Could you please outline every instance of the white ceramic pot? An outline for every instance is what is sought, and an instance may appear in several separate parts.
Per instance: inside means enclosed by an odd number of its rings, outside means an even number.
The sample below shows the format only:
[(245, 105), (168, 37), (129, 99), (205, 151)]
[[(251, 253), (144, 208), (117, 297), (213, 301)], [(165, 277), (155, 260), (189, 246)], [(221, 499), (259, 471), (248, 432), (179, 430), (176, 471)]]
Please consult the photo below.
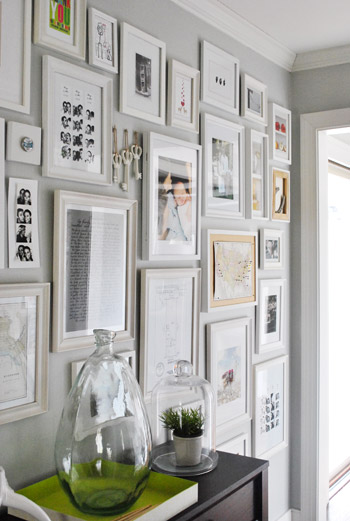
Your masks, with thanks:
[(179, 466), (194, 466), (199, 464), (201, 460), (202, 444), (203, 435), (198, 436), (189, 438), (181, 437), (173, 435), (174, 445), (175, 446), (176, 464)]

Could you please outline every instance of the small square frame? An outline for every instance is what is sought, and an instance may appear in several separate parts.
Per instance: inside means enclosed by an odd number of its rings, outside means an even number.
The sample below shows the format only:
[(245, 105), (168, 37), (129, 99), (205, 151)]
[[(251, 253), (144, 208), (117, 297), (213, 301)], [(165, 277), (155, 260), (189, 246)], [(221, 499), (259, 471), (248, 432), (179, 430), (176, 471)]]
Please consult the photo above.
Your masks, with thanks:
[[(168, 65), (168, 108), (167, 113), (168, 125), (192, 132), (199, 133), (199, 100), (200, 78), (200, 71), (184, 64), (174, 59), (170, 59)], [(189, 82), (190, 100), (186, 102), (186, 86)], [(185, 111), (189, 112), (189, 117), (185, 117)], [(179, 104), (177, 101), (179, 94), (181, 99)]]
[[(267, 97), (267, 86), (249, 75), (245, 73), (241, 75), (241, 116), (251, 121), (259, 123), (266, 126), (268, 122)], [(257, 108), (254, 108), (255, 104)]]
[[(88, 13), (89, 43), (89, 64), (112, 73), (118, 73), (118, 42), (117, 19), (110, 16), (94, 8), (89, 8)], [(95, 26), (97, 32), (96, 21), (97, 18), (101, 19), (111, 26), (111, 35), (112, 40), (109, 51), (111, 56), (111, 63), (106, 62), (103, 56), (96, 56), (96, 47), (97, 45), (97, 53), (99, 54), (104, 52), (104, 45), (100, 42), (96, 42), (96, 35), (94, 31)], [(99, 37), (101, 40), (102, 34)]]
[[(275, 270), (284, 268), (284, 258), (285, 254), (284, 247), (285, 249), (284, 240), (284, 234), (283, 230), (277, 229), (260, 229), (260, 269), (265, 270)], [(273, 244), (266, 245), (267, 241), (271, 241)]]
[(259, 304), (257, 310), (256, 343), (256, 350), (257, 354), (264, 354), (279, 349), (285, 348), (285, 325), (286, 319), (285, 315), (286, 289), (286, 279), (267, 279), (263, 280), (259, 279)]
[[(269, 151), (268, 144), (269, 138), (267, 134), (251, 129), (246, 129), (247, 136), (246, 145), (246, 218), (251, 219), (268, 220), (270, 215), (269, 200), (270, 187), (269, 178)], [(259, 201), (257, 192), (260, 183), (260, 202), (261, 210), (256, 209)], [(260, 160), (259, 154), (263, 156)]]
[[(28, 164), (39, 165), (41, 164), (41, 128), (31, 125), (29, 125), (12, 121), (7, 121), (7, 128), (6, 151), (6, 160), (19, 162)], [(33, 143), (33, 148), (27, 152), (22, 146), (22, 140), (25, 138), (30, 138)]]
[(292, 154), (291, 131), (291, 111), (281, 106), (274, 103), (269, 103), (269, 125), (270, 147), (270, 156), (273, 160), (287, 164), (292, 164)]
[[(279, 221), (290, 222), (290, 171), (284, 170), (277, 168), (272, 168), (272, 203), (271, 207), (272, 213), (272, 220)], [(277, 194), (281, 190), (281, 195)]]

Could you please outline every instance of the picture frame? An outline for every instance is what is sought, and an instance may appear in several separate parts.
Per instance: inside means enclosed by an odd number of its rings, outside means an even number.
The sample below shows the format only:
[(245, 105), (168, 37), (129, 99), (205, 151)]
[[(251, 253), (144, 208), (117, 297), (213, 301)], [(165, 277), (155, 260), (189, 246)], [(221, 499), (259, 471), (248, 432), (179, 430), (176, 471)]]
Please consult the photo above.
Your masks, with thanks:
[(275, 103), (269, 103), (269, 124), (270, 146), (270, 157), (274, 160), (283, 163), (288, 164), (292, 163), (291, 122), (291, 111)]
[[(135, 376), (136, 372), (136, 352), (133, 350), (129, 351), (116, 352), (115, 354), (126, 359), (126, 360), (129, 364)], [(72, 386), (76, 378), (83, 366), (87, 360), (88, 359), (85, 359), (81, 360), (75, 361), (71, 363), (71, 384)]]
[(199, 145), (160, 134), (150, 132), (144, 134), (143, 149), (143, 166), (144, 170), (143, 191), (143, 234), (142, 255), (144, 260), (175, 260), (182, 261), (200, 259), (200, 200), (201, 146)]
[(267, 101), (268, 97), (267, 90), (267, 86), (258, 80), (245, 73), (241, 74), (241, 116), (248, 120), (261, 124), (265, 126), (268, 124), (268, 111), (267, 109), (268, 105)]
[(267, 134), (251, 129), (246, 129), (247, 136), (246, 145), (246, 218), (251, 219), (268, 220), (270, 215), (269, 196), (270, 189), (269, 174), (269, 152), (268, 143), (269, 139)]
[(44, 0), (35, 0), (34, 5), (34, 23), (33, 42), (47, 48), (55, 50), (80, 60), (85, 60), (86, 40), (86, 0), (70, 0), (70, 5), (65, 6), (57, 0), (52, 1)]
[(31, 0), (13, 0), (10, 2), (1, 2), (1, 34), (0, 38), (1, 58), (0, 81), (0, 107), (11, 110), (27, 114), (30, 113), (31, 60), (31, 34), (32, 4)]
[(284, 234), (283, 230), (277, 229), (260, 229), (260, 269), (265, 270), (275, 270), (284, 268), (284, 258), (285, 254), (284, 247), (285, 249), (284, 240)]
[(203, 270), (203, 296), (202, 303), (203, 311), (210, 312), (236, 309), (240, 307), (248, 306), (257, 304), (258, 287), (257, 282), (257, 232), (247, 232), (227, 230), (218, 230), (210, 229), (203, 232), (204, 236), (203, 260), (202, 264)]
[(97, 67), (111, 73), (118, 73), (118, 39), (117, 20), (109, 15), (91, 7), (88, 10), (89, 45), (89, 64)]
[(158, 124), (165, 125), (165, 104), (166, 92), (165, 88), (166, 76), (166, 44), (152, 36), (124, 22), (121, 25), (120, 77), (120, 112)]
[(259, 301), (257, 317), (257, 324), (256, 331), (257, 335), (256, 342), (256, 352), (259, 354), (268, 353), (277, 349), (281, 349), (285, 347), (285, 324), (286, 320), (285, 313), (286, 289), (286, 279), (267, 279), (263, 280), (259, 279)]
[(238, 218), (243, 219), (245, 214), (245, 190), (244, 167), (244, 127), (227, 120), (205, 113), (202, 116), (202, 139), (204, 158), (204, 184), (203, 188), (204, 210), (204, 215), (213, 217)]
[(12, 121), (7, 121), (6, 146), (6, 160), (29, 164), (37, 165), (41, 165), (41, 128), (31, 125), (29, 125)]
[(50, 296), (50, 283), (31, 283), (27, 284), (0, 284), (0, 323), (3, 336), (7, 336), (6, 350), (1, 353), (0, 376), (0, 425), (8, 423), (44, 413), (48, 411), (48, 356), (49, 334)]
[(200, 71), (171, 58), (168, 64), (168, 102), (167, 115), (168, 125), (174, 127), (193, 132), (199, 134), (199, 102), (200, 80)]
[(49, 56), (43, 56), (43, 131), (44, 135), (43, 158), (43, 175), (45, 176), (103, 185), (108, 185), (112, 183), (112, 85), (112, 79), (97, 73)]
[(137, 201), (93, 194), (55, 190), (54, 225), (54, 277), (52, 350), (58, 352), (92, 346), (94, 342), (93, 328), (104, 328), (117, 331), (116, 342), (125, 342), (135, 338), (136, 250)]
[(287, 355), (254, 365), (254, 407), (253, 430), (253, 456), (259, 458), (268, 459), (275, 453), (283, 448), (288, 446), (288, 402), (289, 386), (288, 369), (289, 363)]
[(230, 54), (204, 40), (201, 46), (201, 98), (203, 102), (217, 107), (233, 114), (239, 115), (239, 60)]
[(6, 221), (5, 218), (6, 213), (5, 206), (5, 120), (2, 118), (0, 118), (0, 269), (5, 269), (5, 263), (5, 225)]
[(178, 268), (174, 269), (141, 269), (141, 318), (140, 341), (140, 385), (146, 401), (150, 401), (152, 388), (167, 374), (172, 374), (174, 362), (181, 359), (190, 361), (196, 374), (198, 369), (198, 345), (200, 301), (200, 278), (201, 270), (197, 268)]
[(290, 222), (290, 171), (284, 170), (277, 168), (272, 168), (272, 220)]
[(232, 427), (238, 424), (251, 419), (250, 381), (252, 344), (253, 338), (253, 320), (250, 316), (216, 323), (207, 324), (207, 362), (208, 372), (207, 376), (213, 387), (216, 400), (216, 427), (229, 423)]
[(251, 455), (251, 438), (249, 432), (245, 432), (239, 434), (228, 440), (217, 445), (217, 450), (233, 454), (238, 454), (238, 455), (250, 457)]

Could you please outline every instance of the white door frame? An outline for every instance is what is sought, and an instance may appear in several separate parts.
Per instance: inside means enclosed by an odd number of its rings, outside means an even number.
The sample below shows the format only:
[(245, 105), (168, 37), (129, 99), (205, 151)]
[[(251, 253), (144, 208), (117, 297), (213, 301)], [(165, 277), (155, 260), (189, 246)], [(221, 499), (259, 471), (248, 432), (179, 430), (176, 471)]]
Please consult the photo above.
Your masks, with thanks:
[(326, 521), (326, 511), (328, 500), (329, 477), (328, 472), (328, 322), (327, 299), (327, 242), (328, 220), (327, 195), (327, 169), (328, 157), (325, 130), (350, 126), (350, 108), (301, 115), (300, 122), (301, 156), (301, 329), (301, 515), (300, 521)]

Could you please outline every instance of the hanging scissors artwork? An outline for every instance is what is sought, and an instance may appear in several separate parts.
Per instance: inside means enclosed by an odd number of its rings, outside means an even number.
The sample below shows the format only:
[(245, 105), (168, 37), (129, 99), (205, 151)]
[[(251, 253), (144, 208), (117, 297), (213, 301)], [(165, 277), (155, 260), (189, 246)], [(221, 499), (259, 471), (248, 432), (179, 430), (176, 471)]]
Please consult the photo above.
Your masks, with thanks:
[(132, 145), (131, 149), (132, 155), (133, 153), (134, 167), (134, 172), (136, 180), (141, 180), (142, 178), (142, 174), (139, 170), (139, 159), (141, 158), (142, 154), (142, 149), (140, 145), (138, 145), (138, 132), (134, 131), (134, 140), (135, 144)]

